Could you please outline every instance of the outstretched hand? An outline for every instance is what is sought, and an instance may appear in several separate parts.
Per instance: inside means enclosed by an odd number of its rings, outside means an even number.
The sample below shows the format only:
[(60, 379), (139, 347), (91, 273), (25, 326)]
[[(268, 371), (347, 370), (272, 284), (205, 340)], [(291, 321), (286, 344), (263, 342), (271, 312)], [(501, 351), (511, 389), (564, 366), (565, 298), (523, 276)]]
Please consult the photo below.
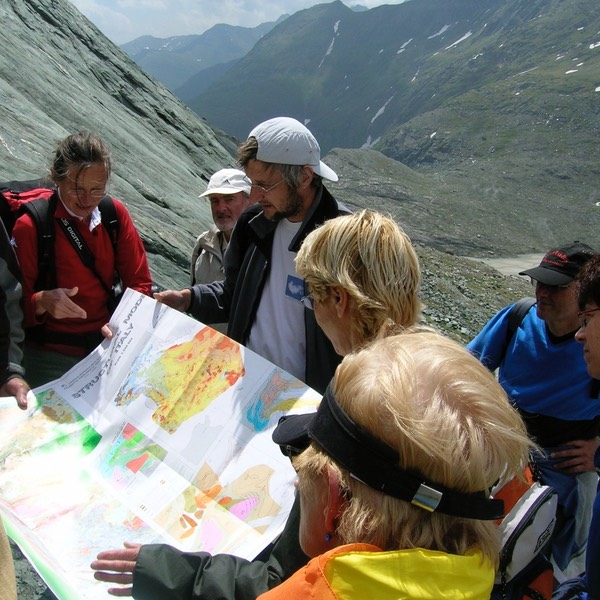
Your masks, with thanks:
[(100, 552), (97, 556), (97, 560), (93, 561), (90, 566), (95, 571), (94, 578), (100, 581), (118, 584), (125, 587), (112, 587), (108, 589), (108, 593), (113, 596), (126, 597), (132, 596), (133, 572), (135, 568), (141, 545), (125, 542), (125, 549), (117, 549)]
[(577, 440), (566, 443), (565, 446), (573, 446), (571, 448), (554, 452), (550, 455), (554, 459), (564, 459), (554, 465), (558, 469), (570, 474), (576, 474), (595, 470), (594, 463), (594, 455), (597, 449), (600, 445), (600, 440), (595, 439), (589, 440)]
[(56, 319), (71, 318), (76, 318), (87, 319), (87, 312), (70, 299), (78, 293), (78, 286), (71, 288), (58, 288), (51, 290), (43, 290), (35, 294), (35, 312), (37, 316), (41, 316), (46, 312)]
[(189, 309), (191, 302), (191, 291), (188, 289), (184, 289), (179, 291), (175, 290), (167, 290), (153, 294), (154, 299), (164, 304), (181, 312), (185, 312)]

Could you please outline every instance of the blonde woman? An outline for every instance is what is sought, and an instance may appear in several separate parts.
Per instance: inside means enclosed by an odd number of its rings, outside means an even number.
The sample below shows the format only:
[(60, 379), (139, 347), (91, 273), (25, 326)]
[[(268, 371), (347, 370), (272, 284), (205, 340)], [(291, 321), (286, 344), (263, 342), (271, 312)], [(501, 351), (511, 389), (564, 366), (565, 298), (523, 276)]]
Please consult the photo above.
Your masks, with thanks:
[(297, 273), (303, 278), (310, 293), (305, 298), (315, 311), (317, 321), (340, 355), (344, 355), (383, 333), (387, 327), (406, 327), (415, 324), (419, 318), (421, 306), (418, 296), (421, 279), (418, 258), (409, 238), (393, 220), (377, 212), (366, 210), (329, 221), (307, 237), (295, 260)]
[[(360, 598), (429, 599), (489, 599), (500, 547), (493, 520), (503, 515), (503, 503), (490, 498), (490, 489), (498, 480), (520, 473), (528, 459), (529, 442), (522, 420), (491, 373), (457, 343), (431, 332), (409, 332), (377, 341), (344, 359), (307, 429), (312, 443), (294, 462), (298, 471), (301, 512), (299, 534), (301, 548), (312, 560), (280, 586), (260, 596), (261, 600), (300, 598), (351, 600)], [(284, 435), (276, 431), (279, 443), (287, 443)]]

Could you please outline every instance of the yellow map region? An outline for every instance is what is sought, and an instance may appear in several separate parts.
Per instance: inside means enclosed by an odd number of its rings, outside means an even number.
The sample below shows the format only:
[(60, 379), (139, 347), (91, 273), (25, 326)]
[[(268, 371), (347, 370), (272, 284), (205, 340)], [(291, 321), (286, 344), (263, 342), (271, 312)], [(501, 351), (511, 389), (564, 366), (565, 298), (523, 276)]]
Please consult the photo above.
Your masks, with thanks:
[(146, 381), (146, 394), (158, 406), (152, 417), (157, 424), (171, 434), (184, 422), (204, 410), (219, 396), (235, 384), (245, 373), (239, 344), (207, 326), (198, 332), (191, 340), (171, 347), (164, 351), (159, 359), (141, 374)]

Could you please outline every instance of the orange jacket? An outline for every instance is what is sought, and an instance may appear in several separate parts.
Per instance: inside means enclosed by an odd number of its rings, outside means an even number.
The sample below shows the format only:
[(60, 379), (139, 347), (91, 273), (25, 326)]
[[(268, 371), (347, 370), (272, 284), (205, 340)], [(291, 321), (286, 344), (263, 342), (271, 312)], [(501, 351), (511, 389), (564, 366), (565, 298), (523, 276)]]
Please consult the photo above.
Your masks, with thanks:
[(362, 600), (370, 598), (380, 600), (476, 600), (489, 600), (494, 580), (494, 567), (480, 553), (475, 551), (463, 556), (422, 549), (383, 551), (369, 544), (350, 544), (338, 547), (313, 559), (284, 583), (259, 596), (258, 600), (287, 600), (299, 598), (306, 600)]

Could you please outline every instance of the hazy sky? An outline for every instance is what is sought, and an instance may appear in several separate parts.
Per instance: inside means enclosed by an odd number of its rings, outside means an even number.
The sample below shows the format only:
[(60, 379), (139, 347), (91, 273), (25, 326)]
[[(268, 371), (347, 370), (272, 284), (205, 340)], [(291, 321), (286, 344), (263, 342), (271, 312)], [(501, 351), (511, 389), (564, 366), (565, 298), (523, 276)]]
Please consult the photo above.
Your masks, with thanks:
[[(322, 2), (310, 0), (152, 0), (70, 0), (73, 4), (109, 38), (117, 44), (122, 44), (144, 35), (150, 35), (161, 38), (179, 35), (200, 34), (216, 24), (222, 23), (247, 27), (254, 27), (264, 22), (275, 21), (283, 14), (290, 14)], [(343, 0), (349, 6), (360, 4), (369, 8), (383, 4), (398, 4), (405, 0)]]

